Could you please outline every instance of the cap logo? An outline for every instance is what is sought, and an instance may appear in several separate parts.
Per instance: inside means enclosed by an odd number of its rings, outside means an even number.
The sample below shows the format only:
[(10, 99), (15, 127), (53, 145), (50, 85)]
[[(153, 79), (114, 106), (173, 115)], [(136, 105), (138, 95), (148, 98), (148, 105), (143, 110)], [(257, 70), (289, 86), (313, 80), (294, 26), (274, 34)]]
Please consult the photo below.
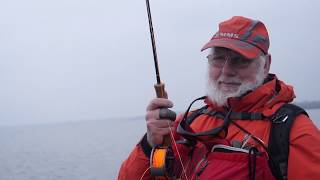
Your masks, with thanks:
[(225, 37), (230, 38), (234, 38), (239, 39), (239, 34), (224, 32), (217, 32), (214, 36), (214, 38), (218, 38), (223, 37), (221, 38)]

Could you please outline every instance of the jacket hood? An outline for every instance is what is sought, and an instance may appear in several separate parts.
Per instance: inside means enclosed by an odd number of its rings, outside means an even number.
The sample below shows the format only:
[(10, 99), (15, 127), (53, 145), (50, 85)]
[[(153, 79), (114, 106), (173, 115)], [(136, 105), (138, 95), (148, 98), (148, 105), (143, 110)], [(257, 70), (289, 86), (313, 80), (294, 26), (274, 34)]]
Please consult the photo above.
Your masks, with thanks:
[[(264, 84), (240, 97), (233, 97), (228, 99), (228, 107), (233, 109), (233, 111), (240, 112), (263, 112), (264, 115), (270, 115), (283, 104), (286, 103), (292, 102), (295, 97), (294, 91), (292, 86), (286, 84), (282, 81), (277, 78), (275, 74), (269, 74), (264, 83)], [(207, 98), (205, 101), (205, 103), (214, 109), (221, 109), (221, 107), (218, 107)]]

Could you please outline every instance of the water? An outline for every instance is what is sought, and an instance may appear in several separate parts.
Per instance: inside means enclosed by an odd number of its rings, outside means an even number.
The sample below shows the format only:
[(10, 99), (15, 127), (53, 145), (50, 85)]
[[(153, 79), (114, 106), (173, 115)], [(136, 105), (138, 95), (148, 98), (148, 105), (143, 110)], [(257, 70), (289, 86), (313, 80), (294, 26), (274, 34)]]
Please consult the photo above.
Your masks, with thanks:
[(128, 121), (94, 121), (71, 123), (52, 124), (44, 125), (32, 125), (16, 127), (0, 127), (0, 180), (97, 180), (116, 179), (119, 167), (122, 161), (129, 153), (131, 149), (143, 134), (145, 131), (144, 124), (144, 120), (136, 120)]
[[(96, 180), (117, 179), (117, 175), (120, 164), (128, 155), (131, 150), (141, 137), (145, 131), (144, 118), (128, 120), (115, 119), (112, 121), (92, 121), (54, 124), (38, 125), (31, 125), (11, 127), (0, 127), (0, 180)], [(318, 127), (320, 127), (320, 109), (307, 111)]]

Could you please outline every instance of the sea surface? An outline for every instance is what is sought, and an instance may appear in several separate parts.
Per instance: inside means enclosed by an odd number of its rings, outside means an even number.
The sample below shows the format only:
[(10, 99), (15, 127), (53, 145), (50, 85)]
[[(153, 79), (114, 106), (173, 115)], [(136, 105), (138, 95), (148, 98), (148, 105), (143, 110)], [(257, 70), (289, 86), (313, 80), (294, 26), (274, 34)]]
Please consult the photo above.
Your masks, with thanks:
[[(0, 127), (0, 180), (110, 180), (117, 179), (117, 173), (122, 161), (127, 157), (131, 150), (143, 135), (145, 131), (145, 126), (143, 118), (126, 119), (100, 120), (51, 124), (28, 125), (8, 127)], [(317, 126), (320, 127), (320, 109), (307, 110), (309, 114)]]

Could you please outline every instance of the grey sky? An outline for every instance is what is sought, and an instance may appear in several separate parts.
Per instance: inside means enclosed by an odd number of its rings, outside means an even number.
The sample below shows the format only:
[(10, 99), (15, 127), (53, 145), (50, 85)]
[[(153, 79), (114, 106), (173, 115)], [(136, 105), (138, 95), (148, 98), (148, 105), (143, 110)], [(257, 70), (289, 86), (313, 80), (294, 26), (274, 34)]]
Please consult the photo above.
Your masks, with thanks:
[[(39, 0), (1, 0), (0, 8), (0, 125), (51, 122), (74, 120), (104, 119), (112, 117), (128, 117), (144, 114), (146, 103), (155, 96), (153, 86), (155, 79), (145, 4), (145, 0), (124, 0), (120, 1), (98, 0), (57, 0), (53, 1)], [(319, 1), (279, 0), (252, 1), (248, 0), (235, 1), (219, 0), (150, 0), (156, 39), (161, 75), (170, 97), (175, 103), (175, 110), (184, 110), (190, 101), (204, 94), (206, 68), (205, 53), (200, 53), (200, 48), (217, 31), (217, 23), (234, 15), (241, 15), (262, 20), (266, 25), (269, 31), (271, 42), (272, 65), (271, 72), (277, 73), (279, 78), (295, 86), (297, 101), (310, 100), (320, 100), (319, 74), (317, 70), (319, 66), (320, 38)]]

